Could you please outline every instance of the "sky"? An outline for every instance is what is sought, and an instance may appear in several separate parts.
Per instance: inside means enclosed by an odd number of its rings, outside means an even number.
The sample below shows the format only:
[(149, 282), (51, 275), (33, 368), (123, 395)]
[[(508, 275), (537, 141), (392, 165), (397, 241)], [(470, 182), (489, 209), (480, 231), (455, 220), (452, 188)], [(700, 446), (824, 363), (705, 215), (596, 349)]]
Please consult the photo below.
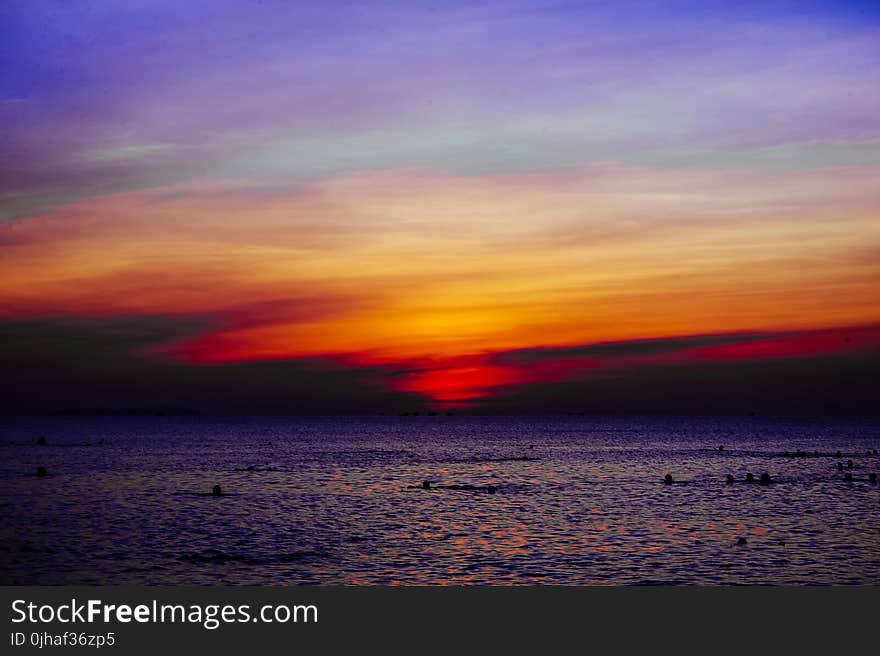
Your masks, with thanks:
[(0, 345), (0, 412), (169, 412), (308, 413), (434, 411), (505, 413), (584, 412), (719, 412), (868, 413), (880, 351), (880, 6), (871, 2), (568, 1), (394, 2), (11, 0), (0, 7)]

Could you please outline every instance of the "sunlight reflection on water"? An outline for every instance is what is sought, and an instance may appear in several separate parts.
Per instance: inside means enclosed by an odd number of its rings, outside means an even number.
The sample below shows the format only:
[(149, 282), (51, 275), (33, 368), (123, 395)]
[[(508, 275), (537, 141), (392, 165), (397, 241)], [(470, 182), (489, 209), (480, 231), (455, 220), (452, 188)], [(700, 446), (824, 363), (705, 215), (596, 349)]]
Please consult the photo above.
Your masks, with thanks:
[[(22, 420), (2, 425), (0, 572), (4, 583), (312, 584), (577, 584), (880, 583), (880, 489), (866, 479), (880, 468), (880, 456), (865, 453), (880, 447), (880, 426), (870, 422), (806, 420), (395, 417), (330, 419), (115, 418)], [(742, 482), (747, 472), (769, 472), (777, 482), (767, 486)], [(852, 483), (837, 470), (836, 450), (854, 462)], [(227, 495), (213, 498), (208, 492), (219, 483)], [(799, 448), (810, 456), (789, 458), (782, 454)], [(45, 479), (33, 475), (40, 464), (50, 471)], [(33, 445), (40, 434), (47, 435), (48, 446)], [(672, 473), (677, 483), (663, 484), (665, 472)], [(739, 482), (725, 484), (727, 472)]]

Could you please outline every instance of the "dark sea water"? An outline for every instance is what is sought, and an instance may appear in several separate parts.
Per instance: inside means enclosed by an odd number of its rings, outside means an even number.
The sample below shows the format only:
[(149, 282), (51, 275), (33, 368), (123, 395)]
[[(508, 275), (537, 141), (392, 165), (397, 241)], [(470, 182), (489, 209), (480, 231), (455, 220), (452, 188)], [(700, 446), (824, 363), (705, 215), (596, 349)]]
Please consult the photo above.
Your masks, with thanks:
[[(0, 427), (0, 581), (20, 584), (880, 584), (880, 488), (868, 481), (869, 473), (880, 471), (880, 456), (865, 453), (880, 448), (880, 423), (867, 421), (818, 419), (474, 418), (441, 416), (374, 418), (76, 418), (4, 420)], [(742, 482), (747, 472), (770, 473), (776, 482), (768, 486)], [(853, 459), (851, 483), (836, 466)], [(229, 496), (209, 495), (215, 483)], [(663, 484), (666, 471), (681, 483)], [(35, 476), (38, 465), (49, 470), (46, 478)], [(809, 457), (785, 457), (799, 448)], [(738, 479), (733, 485), (724, 483), (728, 472)], [(48, 445), (33, 444), (43, 434)], [(420, 489), (425, 479), (436, 489)]]

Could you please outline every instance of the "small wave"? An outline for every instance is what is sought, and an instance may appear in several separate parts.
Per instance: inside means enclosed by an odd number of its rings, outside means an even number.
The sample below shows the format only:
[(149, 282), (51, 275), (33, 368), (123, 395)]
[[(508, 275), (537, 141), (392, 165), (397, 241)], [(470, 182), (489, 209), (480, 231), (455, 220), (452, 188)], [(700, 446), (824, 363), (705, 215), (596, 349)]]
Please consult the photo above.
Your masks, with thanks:
[(228, 553), (218, 549), (210, 548), (202, 551), (183, 554), (177, 556), (177, 560), (185, 562), (203, 564), (235, 562), (244, 562), (256, 565), (265, 565), (299, 563), (311, 561), (318, 559), (322, 556), (314, 551), (296, 551), (265, 557), (235, 553)]
[(104, 446), (105, 444), (104, 440), (100, 440), (96, 442), (57, 443), (52, 442), (40, 443), (41, 442), (25, 441), (5, 440), (0, 442), (0, 446), (38, 446), (41, 448), (51, 448), (94, 447)]
[(484, 457), (474, 456), (472, 457), (460, 458), (452, 460), (448, 462), (461, 463), (491, 463), (514, 462), (525, 462), (540, 461), (541, 458), (529, 456), (492, 457)]
[(222, 551), (214, 549), (210, 549), (200, 552), (180, 555), (177, 559), (182, 561), (196, 563), (207, 563), (243, 561), (247, 560), (246, 556), (239, 554), (228, 554)]
[(185, 491), (181, 490), (183, 491), (178, 491), (171, 493), (175, 496), (204, 497), (223, 498), (227, 497), (240, 496), (235, 493), (223, 492), (220, 494), (215, 494), (212, 492), (199, 492)]
[(411, 451), (404, 449), (349, 449), (347, 450), (339, 450), (322, 452), (327, 455), (375, 455), (404, 456), (416, 458), (420, 457), (419, 455)]
[(438, 490), (471, 491), (481, 491), (493, 493), (500, 491), (500, 487), (490, 484), (484, 485), (462, 484), (449, 484), (445, 485), (441, 484), (433, 484), (427, 488), (422, 485), (412, 485), (408, 486), (408, 489), (423, 489), (427, 491)]

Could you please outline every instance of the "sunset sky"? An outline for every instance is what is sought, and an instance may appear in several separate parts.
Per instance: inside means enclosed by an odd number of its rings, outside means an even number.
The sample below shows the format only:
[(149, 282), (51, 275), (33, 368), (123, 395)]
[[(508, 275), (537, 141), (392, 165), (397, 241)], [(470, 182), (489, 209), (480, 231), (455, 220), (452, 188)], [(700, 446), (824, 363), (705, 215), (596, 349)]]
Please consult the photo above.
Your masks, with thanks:
[(861, 411), (880, 357), (880, 6), (872, 2), (519, 2), (389, 2), (14, 0), (0, 6), (0, 330), (4, 412), (171, 410), (297, 412), (438, 409), (496, 412), (576, 411), (685, 410), (689, 399), (709, 410), (749, 411), (778, 392), (781, 410), (810, 411), (808, 404), (832, 394), (831, 411)]

